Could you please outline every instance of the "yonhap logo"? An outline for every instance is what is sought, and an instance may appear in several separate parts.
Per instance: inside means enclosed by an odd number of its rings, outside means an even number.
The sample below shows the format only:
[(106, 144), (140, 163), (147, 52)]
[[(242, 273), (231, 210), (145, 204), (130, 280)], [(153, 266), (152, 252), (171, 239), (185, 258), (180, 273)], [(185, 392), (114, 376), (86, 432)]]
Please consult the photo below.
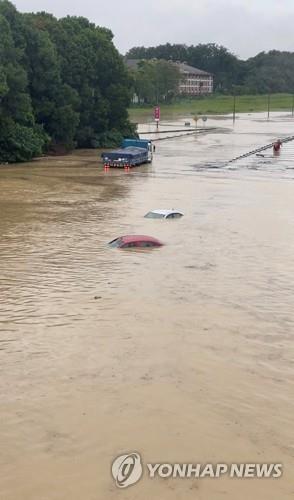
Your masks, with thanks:
[(112, 465), (112, 474), (118, 488), (125, 488), (129, 486), (133, 485), (139, 481), (143, 474), (143, 470), (141, 458), (139, 454), (135, 452), (131, 453), (122, 455), (115, 459)]
[[(157, 463), (145, 463), (147, 478), (152, 479), (156, 478), (171, 479), (190, 479), (219, 478), (225, 475), (230, 478), (249, 479), (265, 479), (278, 478), (282, 477), (283, 471), (283, 465), (280, 463), (231, 463), (233, 464), (219, 463), (215, 464), (209, 463)], [(121, 455), (114, 460), (112, 464), (112, 475), (118, 488), (126, 488), (137, 483), (141, 478), (143, 474), (143, 466), (140, 454), (135, 451), (130, 453)]]

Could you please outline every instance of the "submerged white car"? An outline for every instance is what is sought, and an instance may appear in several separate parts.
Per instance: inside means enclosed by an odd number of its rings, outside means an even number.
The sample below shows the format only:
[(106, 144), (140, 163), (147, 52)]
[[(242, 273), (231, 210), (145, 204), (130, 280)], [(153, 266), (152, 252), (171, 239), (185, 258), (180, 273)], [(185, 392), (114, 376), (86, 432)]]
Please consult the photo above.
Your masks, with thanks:
[(164, 210), (153, 210), (149, 212), (145, 215), (145, 218), (162, 219), (168, 219), (181, 218), (184, 214), (176, 210), (172, 209), (166, 209)]

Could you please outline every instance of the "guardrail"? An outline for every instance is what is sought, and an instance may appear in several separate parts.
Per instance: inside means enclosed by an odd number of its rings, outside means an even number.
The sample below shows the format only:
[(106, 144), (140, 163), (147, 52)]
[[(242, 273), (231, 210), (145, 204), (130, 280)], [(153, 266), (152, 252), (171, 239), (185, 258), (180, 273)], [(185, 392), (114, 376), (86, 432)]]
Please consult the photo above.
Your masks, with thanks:
[[(251, 151), (234, 158), (228, 161), (227, 164), (229, 164), (236, 161), (250, 156), (254, 154), (259, 153), (268, 149), (272, 148), (274, 143), (271, 143), (266, 145)], [(294, 140), (294, 136), (290, 136), (286, 138), (280, 140), (282, 144), (283, 143), (286, 143)]]
[(215, 127), (195, 128), (187, 128), (187, 127), (184, 129), (177, 129), (161, 130), (157, 130), (145, 132), (140, 132), (139, 136), (140, 135), (156, 134), (160, 134), (172, 132), (188, 132), (186, 133), (193, 132), (204, 131), (208, 130), (215, 129)]

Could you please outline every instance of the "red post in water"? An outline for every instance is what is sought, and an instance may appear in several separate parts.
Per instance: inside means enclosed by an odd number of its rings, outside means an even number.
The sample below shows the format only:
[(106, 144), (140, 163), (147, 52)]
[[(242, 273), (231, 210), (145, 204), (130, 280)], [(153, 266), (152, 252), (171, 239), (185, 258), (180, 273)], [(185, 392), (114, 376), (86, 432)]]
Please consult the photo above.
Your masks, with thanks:
[(159, 128), (160, 114), (160, 107), (158, 106), (156, 106), (154, 110), (154, 119), (156, 123), (156, 127), (157, 129)]

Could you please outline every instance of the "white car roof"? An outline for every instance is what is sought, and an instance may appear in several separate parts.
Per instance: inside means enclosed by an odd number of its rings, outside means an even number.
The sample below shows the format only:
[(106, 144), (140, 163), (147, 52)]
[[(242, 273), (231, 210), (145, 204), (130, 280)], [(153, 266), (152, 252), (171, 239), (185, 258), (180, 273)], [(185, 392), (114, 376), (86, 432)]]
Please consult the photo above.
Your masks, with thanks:
[(175, 213), (179, 213), (179, 214), (183, 215), (183, 213), (177, 210), (173, 209), (155, 209), (157, 210), (152, 210), (148, 213), (154, 213), (165, 216)]

